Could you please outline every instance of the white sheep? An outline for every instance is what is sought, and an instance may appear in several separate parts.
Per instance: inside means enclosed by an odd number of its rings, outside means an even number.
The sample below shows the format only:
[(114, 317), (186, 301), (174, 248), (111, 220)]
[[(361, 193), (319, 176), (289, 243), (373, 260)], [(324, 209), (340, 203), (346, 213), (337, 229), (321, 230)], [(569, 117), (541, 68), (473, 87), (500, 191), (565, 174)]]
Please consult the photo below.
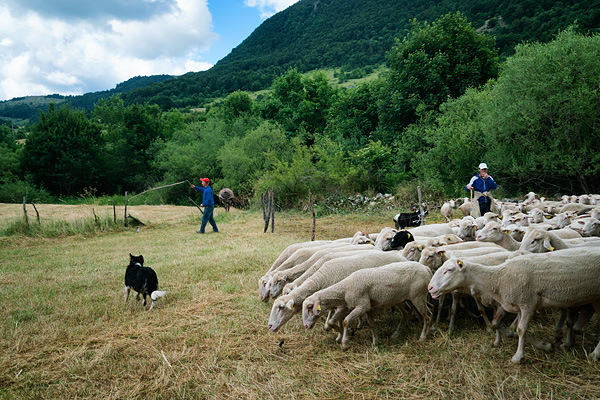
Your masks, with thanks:
[(518, 226), (515, 224), (511, 224), (503, 228), (505, 232), (506, 232), (514, 239), (519, 242), (521, 242), (523, 238), (526, 231), (525, 227)]
[(415, 242), (423, 244), (427, 247), (436, 247), (444, 245), (459, 243), (461, 243), (464, 241), (454, 234), (446, 234), (442, 235), (433, 237), (423, 236), (413, 236)]
[(494, 221), (498, 222), (500, 221), (499, 214), (498, 214), (491, 212), (486, 212), (484, 215), (479, 217), (475, 218), (475, 222), (477, 227), (477, 229), (481, 229), (489, 222)]
[(523, 202), (524, 205), (535, 204), (536, 202), (540, 202), (536, 199), (537, 194), (533, 192), (530, 192), (525, 196), (526, 198)]
[(422, 250), (426, 248), (426, 244), (415, 241), (414, 242), (410, 242), (406, 245), (402, 251), (402, 255), (409, 261), (418, 261), (420, 257)]
[(447, 223), (440, 223), (436, 224), (432, 224), (416, 227), (409, 229), (409, 232), (415, 236), (421, 236), (434, 237), (449, 234), (454, 234), (454, 233)]
[(274, 301), (268, 322), (268, 330), (275, 332), (294, 315), (301, 311), (302, 303), (306, 297), (317, 291), (340, 281), (355, 271), (366, 268), (372, 268), (400, 261), (407, 261), (399, 252), (393, 251), (387, 252), (370, 252), (332, 260), (326, 262), (312, 275), (299, 286), (286, 295), (283, 295)]
[(586, 238), (572, 239), (562, 239), (551, 231), (545, 231), (537, 229), (534, 227), (529, 227), (520, 245), (520, 250), (522, 250), (534, 253), (539, 253), (557, 250), (567, 249), (575, 247), (598, 246), (600, 243), (596, 240), (582, 240)]
[[(369, 251), (382, 251), (376, 247), (364, 246), (363, 250), (355, 249), (344, 249), (340, 252), (333, 252), (330, 254), (324, 255), (318, 259), (303, 272), (300, 276), (293, 280), (286, 283), (281, 290), (281, 294), (287, 295), (294, 289), (302, 284), (307, 279), (315, 273), (325, 263), (333, 259), (354, 256)], [(272, 293), (273, 295), (277, 289), (273, 290), (273, 285), (271, 285)], [(272, 296), (276, 298), (279, 294), (277, 292), (277, 296)]]
[[(515, 257), (497, 266), (487, 266), (458, 259), (450, 259), (436, 271), (429, 285), (429, 291), (433, 298), (437, 298), (444, 294), (460, 288), (472, 288), (491, 297), (502, 305), (506, 311), (519, 314), (518, 331), (519, 340), (517, 350), (512, 359), (512, 363), (520, 363), (524, 356), (524, 341), (529, 322), (535, 310), (549, 308), (568, 308), (592, 303), (596, 311), (600, 313), (600, 248), (581, 248), (542, 254), (528, 254)], [(600, 341), (589, 357), (596, 362), (600, 357)]]
[(316, 251), (312, 256), (305, 261), (289, 268), (273, 272), (270, 287), (270, 294), (271, 298), (276, 298), (281, 294), (284, 286), (289, 283), (294, 281), (315, 265), (321, 266), (324, 262), (337, 257), (354, 254), (359, 251), (382, 251), (372, 246), (354, 245), (349, 245), (336, 248), (329, 248)]
[(558, 212), (562, 212), (573, 211), (579, 212), (584, 211), (584, 212), (589, 211), (593, 208), (594, 208), (594, 206), (576, 203), (568, 203), (560, 208)]
[[(419, 262), (435, 271), (449, 259), (453, 257), (458, 257), (486, 265), (498, 265), (510, 258), (523, 253), (507, 251), (504, 249), (483, 248), (459, 251), (452, 251), (448, 252), (441, 248), (436, 249), (424, 249), (422, 253)], [(458, 305), (458, 296), (467, 294), (473, 296), (476, 302), (479, 311), (489, 329), (491, 329), (491, 324), (485, 313), (484, 305), (491, 307), (497, 306), (491, 299), (474, 293), (452, 292), (452, 304), (450, 313), (449, 334), (454, 333), (455, 321)], [(437, 327), (440, 319), (444, 296), (440, 297), (440, 304), (434, 326)]]
[(485, 227), (478, 232), (476, 238), (477, 241), (486, 242), (491, 242), (496, 244), (510, 251), (517, 251), (520, 247), (521, 243), (516, 240), (512, 237), (506, 231), (502, 229), (501, 225), (497, 222), (492, 221), (485, 225)]
[(446, 219), (446, 222), (450, 222), (452, 219), (453, 214), (453, 210), (456, 208), (456, 204), (455, 200), (449, 200), (444, 203), (440, 209), (440, 212), (442, 216)]
[(532, 223), (536, 223), (537, 224), (545, 222), (545, 218), (552, 216), (547, 213), (543, 211), (540, 208), (536, 207), (529, 211), (528, 216), (530, 224)]
[(462, 205), (461, 205), (458, 207), (461, 212), (463, 215), (464, 216), (469, 216), (471, 212), (472, 207), (471, 202), (468, 198), (465, 198), (465, 200)]
[(259, 293), (261, 300), (266, 302), (269, 301), (270, 284), (272, 277), (272, 273), (278, 269), (284, 261), (288, 259), (294, 252), (302, 248), (308, 248), (325, 244), (332, 243), (332, 241), (312, 241), (308, 242), (295, 243), (290, 245), (283, 250), (267, 272), (258, 280)]
[(493, 259), (506, 260), (511, 253), (504, 248), (486, 247), (463, 250), (454, 250), (448, 251), (444, 247), (432, 248), (426, 248), (421, 252), (421, 256), (419, 260), (420, 263), (428, 267), (433, 271), (437, 270), (443, 263), (449, 259), (451, 255), (468, 258), (478, 256), (486, 256), (498, 255)]
[(591, 217), (586, 219), (585, 220), (583, 227), (581, 231), (582, 236), (600, 236), (600, 220), (599, 220), (595, 218)]
[(456, 234), (458, 237), (464, 241), (471, 241), (475, 240), (476, 235), (477, 225), (474, 217), (468, 216), (461, 219), (458, 230)]
[(520, 213), (513, 214), (503, 218), (502, 223), (503, 227), (505, 227), (511, 224), (514, 224), (518, 226), (529, 226), (529, 220), (526, 214), (519, 212)]
[[(431, 324), (431, 310), (427, 302), (427, 287), (432, 275), (431, 271), (420, 263), (407, 261), (394, 263), (374, 268), (360, 270), (353, 273), (338, 283), (316, 292), (304, 300), (302, 308), (303, 321), (306, 328), (310, 329), (325, 311), (336, 309), (349, 312), (343, 321), (343, 334), (341, 342), (342, 349), (347, 349), (349, 345), (348, 328), (353, 321), (366, 314), (368, 323), (372, 334), (374, 347), (378, 345), (378, 340), (373, 320), (372, 308), (399, 306), (408, 301), (412, 304), (423, 319), (423, 327), (420, 337), (421, 341), (425, 340)], [(335, 316), (329, 324), (336, 324)]]
[(448, 251), (455, 250), (465, 250), (477, 248), (489, 248), (502, 249), (502, 247), (494, 243), (489, 242), (473, 241), (465, 242), (445, 245), (441, 247)]

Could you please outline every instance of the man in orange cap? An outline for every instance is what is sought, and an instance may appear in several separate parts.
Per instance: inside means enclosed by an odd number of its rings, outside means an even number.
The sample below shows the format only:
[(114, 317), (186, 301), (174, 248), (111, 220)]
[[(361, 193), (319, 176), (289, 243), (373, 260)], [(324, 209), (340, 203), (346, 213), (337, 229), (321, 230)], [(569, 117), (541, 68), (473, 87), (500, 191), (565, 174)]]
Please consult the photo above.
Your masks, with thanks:
[(202, 187), (191, 184), (191, 187), (197, 191), (202, 193), (203, 197), (201, 206), (205, 207), (204, 209), (201, 226), (200, 230), (196, 232), (200, 234), (205, 234), (205, 228), (208, 221), (212, 227), (214, 232), (219, 232), (215, 221), (213, 217), (214, 207), (214, 197), (212, 188), (209, 185), (210, 180), (207, 178), (201, 178), (200, 180), (202, 183)]

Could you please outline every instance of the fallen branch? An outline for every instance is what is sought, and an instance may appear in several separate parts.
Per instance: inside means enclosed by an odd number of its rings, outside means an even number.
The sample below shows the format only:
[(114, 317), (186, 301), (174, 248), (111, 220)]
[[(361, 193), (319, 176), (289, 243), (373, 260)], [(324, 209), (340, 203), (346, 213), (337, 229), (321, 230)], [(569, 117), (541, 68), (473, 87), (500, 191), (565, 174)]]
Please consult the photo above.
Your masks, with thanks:
[(132, 214), (131, 216), (129, 213), (128, 218), (130, 218), (135, 222), (138, 224), (140, 224), (144, 226), (146, 226), (146, 224), (142, 222), (142, 221), (137, 218), (132, 216)]

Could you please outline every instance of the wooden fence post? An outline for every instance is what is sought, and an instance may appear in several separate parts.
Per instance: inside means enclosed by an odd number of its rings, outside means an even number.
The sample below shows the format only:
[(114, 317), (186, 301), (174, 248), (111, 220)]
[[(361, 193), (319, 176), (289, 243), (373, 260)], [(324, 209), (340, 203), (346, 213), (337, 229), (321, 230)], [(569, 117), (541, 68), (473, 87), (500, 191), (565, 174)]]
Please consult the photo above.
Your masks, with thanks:
[(35, 203), (32, 202), (32, 206), (33, 206), (36, 213), (38, 224), (41, 224), (40, 217), (39, 213), (35, 204)]
[(23, 205), (24, 215), (25, 221), (27, 225), (29, 224), (28, 219), (26, 207), (26, 196), (24, 196), (23, 199)]
[(312, 194), (310, 190), (310, 188), (308, 192), (309, 196), (309, 203), (312, 214), (313, 225), (312, 230), (311, 241), (315, 241), (316, 225), (316, 216), (312, 200)]
[(423, 211), (422, 200), (421, 187), (419, 186), (417, 187), (418, 191), (418, 197), (420, 216), (420, 225), (424, 225), (424, 216)]
[(127, 191), (125, 192), (124, 205), (124, 226), (128, 226), (127, 219)]
[(273, 188), (270, 188), (270, 193), (271, 213), (271, 232), (274, 233), (274, 224), (275, 208), (274, 195)]

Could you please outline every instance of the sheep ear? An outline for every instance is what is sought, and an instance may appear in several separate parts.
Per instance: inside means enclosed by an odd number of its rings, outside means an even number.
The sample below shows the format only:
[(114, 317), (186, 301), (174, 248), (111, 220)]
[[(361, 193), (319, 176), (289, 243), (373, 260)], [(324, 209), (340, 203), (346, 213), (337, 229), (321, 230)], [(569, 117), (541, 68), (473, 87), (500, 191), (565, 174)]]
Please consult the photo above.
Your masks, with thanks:
[(550, 251), (554, 251), (555, 248), (553, 247), (548, 239), (547, 239), (543, 241), (543, 247)]
[(291, 299), (286, 303), (286, 306), (289, 310), (294, 311), (294, 301), (295, 300)]
[(288, 279), (288, 276), (286, 275), (285, 275), (280, 279), (283, 280), (285, 283)]
[(463, 263), (461, 260), (457, 260), (456, 262), (459, 268), (459, 270), (462, 270), (464, 268), (464, 264)]
[(510, 231), (506, 229), (503, 231), (505, 234), (510, 234)]
[(322, 310), (319, 300), (316, 300), (314, 304), (313, 311), (314, 314), (316, 315), (320, 315)]

